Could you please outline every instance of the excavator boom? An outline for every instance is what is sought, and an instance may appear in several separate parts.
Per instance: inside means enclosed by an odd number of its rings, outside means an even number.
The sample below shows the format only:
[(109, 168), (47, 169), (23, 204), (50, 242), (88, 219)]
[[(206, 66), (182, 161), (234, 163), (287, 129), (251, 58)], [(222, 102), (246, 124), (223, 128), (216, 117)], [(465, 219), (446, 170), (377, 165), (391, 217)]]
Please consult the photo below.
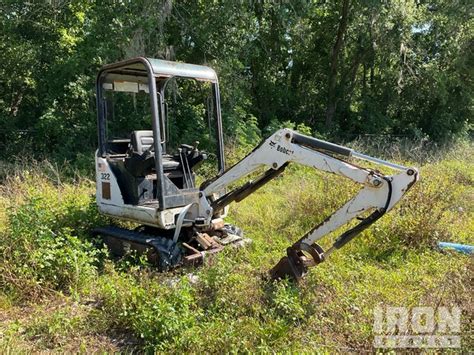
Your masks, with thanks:
[[(287, 249), (287, 255), (269, 272), (273, 279), (288, 277), (298, 280), (307, 272), (307, 268), (320, 263), (335, 250), (343, 246), (393, 208), (413, 184), (419, 179), (417, 168), (409, 168), (359, 153), (349, 148), (304, 135), (288, 129), (281, 129), (264, 141), (248, 155), (235, 165), (216, 178), (203, 184), (201, 188), (207, 198), (215, 213), (233, 201), (240, 201), (281, 173), (289, 163), (297, 163), (347, 178), (361, 185), (361, 190), (334, 213), (316, 226)], [(341, 234), (326, 252), (316, 242), (328, 234), (345, 225), (355, 218), (361, 219), (358, 224)], [(394, 169), (397, 173), (393, 175), (385, 175), (376, 170), (361, 167), (342, 159), (351, 157), (368, 161)], [(241, 187), (222, 195), (223, 190), (240, 179), (263, 167), (269, 169), (255, 181), (250, 181)], [(361, 218), (361, 215), (371, 212), (367, 217)]]

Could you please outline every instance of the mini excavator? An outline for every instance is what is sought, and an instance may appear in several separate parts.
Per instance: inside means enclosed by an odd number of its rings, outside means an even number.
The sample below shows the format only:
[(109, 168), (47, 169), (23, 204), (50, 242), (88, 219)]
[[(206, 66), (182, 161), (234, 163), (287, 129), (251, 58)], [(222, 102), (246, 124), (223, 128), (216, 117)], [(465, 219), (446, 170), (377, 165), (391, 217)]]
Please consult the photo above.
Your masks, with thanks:
[[(209, 67), (140, 57), (105, 65), (100, 69), (96, 81), (98, 129), (98, 147), (95, 158), (96, 176), (96, 199), (99, 211), (105, 215), (134, 222), (140, 226), (133, 229), (111, 226), (94, 229), (94, 234), (101, 236), (114, 254), (123, 255), (132, 250), (143, 254), (161, 270), (168, 270), (181, 265), (196, 265), (203, 262), (205, 256), (219, 251), (228, 245), (241, 245), (247, 242), (239, 228), (224, 222), (230, 202), (239, 202), (282, 173), (290, 163), (296, 163), (350, 179), (362, 187), (356, 195), (288, 248), (285, 256), (268, 272), (272, 279), (290, 278), (299, 281), (311, 267), (320, 264), (333, 252), (343, 246), (393, 208), (419, 177), (418, 170), (368, 156), (346, 147), (305, 135), (289, 129), (280, 129), (264, 140), (244, 158), (230, 168), (225, 167), (223, 132), (218, 78), (214, 70)], [(166, 89), (176, 79), (208, 84), (210, 93), (203, 112), (207, 112), (207, 125), (212, 136), (207, 139), (215, 143), (215, 151), (207, 153), (198, 148), (198, 143), (182, 142), (173, 149), (170, 140), (168, 103), (171, 98)], [(110, 98), (113, 93), (144, 94), (149, 110), (145, 119), (147, 129), (131, 130), (119, 137), (113, 136), (108, 121), (121, 106), (113, 104)], [(210, 155), (216, 166), (217, 175), (197, 184), (195, 171)], [(356, 225), (343, 232), (326, 251), (316, 243), (320, 239), (355, 219), (359, 220)], [(352, 162), (356, 159), (366, 161), (393, 169), (394, 175), (384, 175), (377, 170), (361, 167)], [(236, 185), (243, 177), (255, 176), (258, 171), (264, 172), (242, 185)], [(131, 117), (126, 119), (125, 127), (130, 123)], [(174, 134), (179, 140), (181, 131)]]

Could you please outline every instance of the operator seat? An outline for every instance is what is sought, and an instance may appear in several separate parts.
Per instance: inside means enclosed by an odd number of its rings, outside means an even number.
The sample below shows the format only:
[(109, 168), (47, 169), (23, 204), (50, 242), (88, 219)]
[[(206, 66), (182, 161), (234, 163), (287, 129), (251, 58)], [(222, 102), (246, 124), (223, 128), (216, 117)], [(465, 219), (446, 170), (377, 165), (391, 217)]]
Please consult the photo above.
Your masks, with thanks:
[[(141, 155), (147, 151), (151, 149), (153, 151), (154, 138), (153, 137), (153, 130), (137, 130), (132, 132), (131, 137), (131, 144), (132, 152)], [(162, 156), (163, 166), (164, 170), (173, 170), (179, 167), (180, 163), (178, 161), (174, 160), (172, 156), (164, 154)]]
[[(141, 176), (145, 176), (153, 172), (155, 165), (155, 155), (152, 153), (154, 140), (152, 130), (136, 130), (131, 133), (129, 155), (125, 160), (125, 166), (132, 175), (137, 177)], [(173, 159), (172, 155), (162, 155), (163, 171), (170, 171), (179, 169), (180, 165), (180, 162)]]
[(154, 141), (153, 136), (153, 131), (151, 130), (137, 130), (132, 132), (131, 137), (131, 146), (133, 151), (136, 152), (141, 155), (142, 154), (147, 150), (151, 148), (153, 144)]

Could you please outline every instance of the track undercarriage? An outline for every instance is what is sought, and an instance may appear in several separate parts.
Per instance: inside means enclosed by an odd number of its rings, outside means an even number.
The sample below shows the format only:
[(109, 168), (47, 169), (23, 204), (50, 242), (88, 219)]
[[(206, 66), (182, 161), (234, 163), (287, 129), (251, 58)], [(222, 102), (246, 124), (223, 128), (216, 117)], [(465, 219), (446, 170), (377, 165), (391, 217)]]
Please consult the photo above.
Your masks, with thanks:
[(206, 256), (222, 251), (226, 246), (239, 247), (251, 242), (249, 238), (244, 238), (242, 230), (234, 225), (226, 224), (221, 221), (210, 230), (199, 230), (194, 227), (183, 227), (178, 238), (174, 240), (174, 232), (147, 226), (140, 226), (133, 230), (112, 226), (97, 228), (93, 231), (94, 235), (101, 236), (112, 254), (122, 257), (134, 252), (140, 255), (146, 255), (148, 262), (155, 266), (161, 271), (166, 271), (179, 266), (197, 266), (202, 264)]

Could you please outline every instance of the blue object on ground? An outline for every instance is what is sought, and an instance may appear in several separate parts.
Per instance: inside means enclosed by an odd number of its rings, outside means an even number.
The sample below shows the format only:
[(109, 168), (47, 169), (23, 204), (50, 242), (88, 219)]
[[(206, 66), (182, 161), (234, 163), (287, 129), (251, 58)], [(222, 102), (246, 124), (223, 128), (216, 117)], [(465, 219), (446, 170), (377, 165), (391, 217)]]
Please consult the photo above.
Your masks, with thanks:
[(473, 254), (474, 252), (474, 246), (461, 244), (445, 242), (438, 242), (438, 246), (443, 249), (453, 249), (459, 252), (461, 252), (467, 254)]

